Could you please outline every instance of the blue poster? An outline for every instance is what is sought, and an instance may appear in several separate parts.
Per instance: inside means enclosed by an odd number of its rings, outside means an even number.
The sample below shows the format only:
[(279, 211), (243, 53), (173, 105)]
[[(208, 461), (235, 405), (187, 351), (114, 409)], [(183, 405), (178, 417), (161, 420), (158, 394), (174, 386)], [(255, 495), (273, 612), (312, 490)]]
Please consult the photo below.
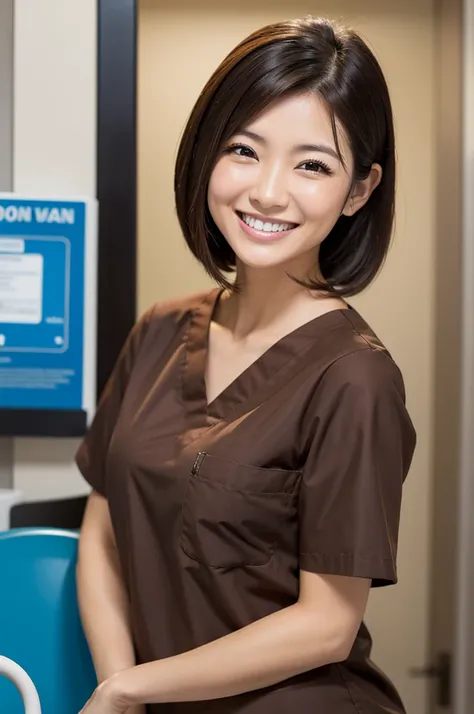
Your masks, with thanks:
[[(0, 199), (0, 408), (43, 409), (83, 409), (85, 405), (85, 378), (90, 379), (90, 365), (85, 376), (85, 359), (93, 351), (85, 349), (85, 338), (95, 326), (86, 324), (87, 283), (86, 261), (91, 259), (94, 251), (87, 252), (88, 231), (90, 206), (87, 201), (47, 200), (21, 198), (3, 195)], [(88, 288), (94, 293), (95, 285)]]

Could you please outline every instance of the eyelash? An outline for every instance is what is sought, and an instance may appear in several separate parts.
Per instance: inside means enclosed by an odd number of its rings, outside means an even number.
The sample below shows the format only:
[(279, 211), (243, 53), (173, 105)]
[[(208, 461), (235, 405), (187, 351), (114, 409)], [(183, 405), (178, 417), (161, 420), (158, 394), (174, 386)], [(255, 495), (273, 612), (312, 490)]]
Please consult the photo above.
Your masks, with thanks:
[[(239, 143), (235, 143), (228, 146), (224, 149), (224, 153), (227, 154), (235, 153), (236, 156), (241, 156), (245, 158), (253, 158), (255, 154), (254, 150), (247, 146)], [(301, 163), (297, 168), (301, 168), (305, 165), (311, 164), (319, 168), (318, 170), (306, 169), (302, 169), (314, 174), (323, 173), (330, 176), (334, 171), (326, 163), (320, 160), (309, 160)], [(244, 154), (237, 154), (235, 149), (242, 149), (250, 152), (253, 156), (249, 156)]]

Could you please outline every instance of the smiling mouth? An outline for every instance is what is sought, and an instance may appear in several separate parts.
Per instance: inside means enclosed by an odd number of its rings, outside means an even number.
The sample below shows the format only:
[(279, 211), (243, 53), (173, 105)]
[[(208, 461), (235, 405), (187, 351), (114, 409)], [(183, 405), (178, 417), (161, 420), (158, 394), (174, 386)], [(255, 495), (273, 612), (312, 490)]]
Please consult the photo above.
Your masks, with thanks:
[(242, 221), (251, 228), (255, 230), (267, 233), (274, 233), (285, 232), (296, 228), (300, 224), (292, 223), (286, 223), (274, 221), (258, 219), (240, 211), (236, 211), (237, 214)]

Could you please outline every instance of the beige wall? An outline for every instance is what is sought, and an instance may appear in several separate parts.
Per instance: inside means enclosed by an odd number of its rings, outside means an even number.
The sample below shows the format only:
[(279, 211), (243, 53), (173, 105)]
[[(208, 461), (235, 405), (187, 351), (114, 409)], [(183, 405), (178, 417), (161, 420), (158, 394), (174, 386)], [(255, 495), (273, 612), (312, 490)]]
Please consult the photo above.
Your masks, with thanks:
[[(95, 197), (96, 173), (96, 142), (97, 0), (59, 2), (55, 0), (14, 0), (14, 106), (13, 191), (39, 195)], [(23, 492), (26, 500), (58, 498), (88, 492), (90, 487), (80, 475), (73, 459), (79, 442), (75, 439), (40, 439), (18, 438), (14, 440), (13, 485)]]
[(326, 0), (316, 3), (303, 0), (235, 0), (224, 5), (218, 0), (200, 1), (198, 10), (185, 0), (142, 0), (140, 18), (139, 85), (139, 307), (142, 312), (151, 302), (209, 285), (208, 280), (185, 248), (174, 213), (172, 175), (178, 140), (189, 112), (204, 82), (227, 52), (250, 31), (267, 22), (311, 13), (344, 19), (361, 31), (375, 50), (387, 74), (395, 110), (399, 163), (399, 187), (395, 242), (383, 274), (369, 291), (354, 302), (388, 345), (404, 372), (411, 412), (418, 431), (419, 446), (406, 488), (400, 548), (399, 586), (372, 594), (368, 620), (375, 637), (375, 655), (401, 688), (409, 711), (425, 714), (425, 681), (408, 678), (407, 668), (424, 664), (427, 658), (430, 493), (433, 374), (435, 243), (434, 230), (435, 187), (434, 144), (434, 22), (432, 0)]
[[(436, 105), (437, 109), (436, 134), (436, 284), (440, 287), (436, 291), (434, 308), (436, 315), (434, 380), (436, 385), (433, 451), (433, 500), (432, 547), (433, 557), (431, 613), (434, 626), (430, 634), (432, 654), (455, 651), (456, 620), (458, 615), (457, 598), (457, 555), (460, 544), (457, 526), (460, 515), (458, 507), (459, 489), (458, 479), (461, 418), (460, 386), (462, 299), (461, 271), (462, 159), (462, 36), (463, 10), (461, 0), (436, 0), (439, 22), (437, 26), (435, 71), (437, 79)], [(432, 714), (447, 714), (442, 707), (437, 708), (433, 697)], [(467, 662), (462, 669), (467, 668), (467, 678), (472, 679), (472, 669)], [(467, 704), (467, 712), (472, 710), (472, 693)]]

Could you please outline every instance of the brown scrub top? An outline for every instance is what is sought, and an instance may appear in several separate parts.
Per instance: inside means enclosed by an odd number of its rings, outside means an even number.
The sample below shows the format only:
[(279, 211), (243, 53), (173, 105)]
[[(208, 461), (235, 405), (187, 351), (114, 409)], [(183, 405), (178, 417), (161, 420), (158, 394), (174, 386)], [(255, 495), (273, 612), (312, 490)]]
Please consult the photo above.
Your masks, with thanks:
[[(135, 324), (97, 408), (95, 419), (78, 452), (76, 461), (86, 479), (108, 502), (130, 602), (133, 634), (138, 663), (169, 657), (212, 641), (296, 602), (299, 590), (299, 570), (372, 579), (373, 587), (396, 582), (396, 556), (402, 486), (414, 451), (415, 433), (405, 407), (403, 379), (394, 361), (360, 315), (353, 309), (333, 311), (311, 320), (277, 342), (208, 405), (206, 400), (205, 371), (209, 329), (220, 290), (153, 307)], [(371, 638), (363, 623), (347, 661), (325, 666), (261, 690), (214, 701), (148, 705), (149, 714), (396, 714), (405, 710), (392, 684), (370, 660)]]

